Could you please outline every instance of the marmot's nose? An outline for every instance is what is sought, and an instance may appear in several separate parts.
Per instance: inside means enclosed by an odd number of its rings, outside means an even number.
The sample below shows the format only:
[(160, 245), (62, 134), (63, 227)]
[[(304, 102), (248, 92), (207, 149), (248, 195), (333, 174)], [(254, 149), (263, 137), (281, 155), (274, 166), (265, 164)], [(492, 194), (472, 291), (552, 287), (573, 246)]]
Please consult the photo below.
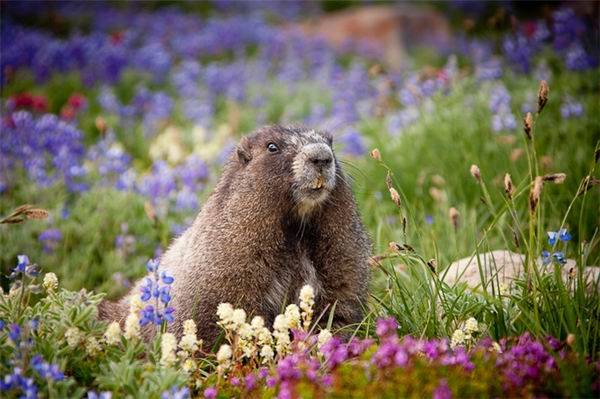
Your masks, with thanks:
[(304, 146), (302, 150), (303, 157), (306, 162), (311, 164), (315, 166), (319, 171), (323, 171), (331, 166), (334, 158), (331, 150), (326, 144), (320, 143), (312, 143)]
[(310, 160), (314, 165), (320, 169), (322, 169), (329, 166), (330, 165), (332, 161), (332, 157), (328, 155), (324, 155), (326, 156), (317, 156), (310, 159)]

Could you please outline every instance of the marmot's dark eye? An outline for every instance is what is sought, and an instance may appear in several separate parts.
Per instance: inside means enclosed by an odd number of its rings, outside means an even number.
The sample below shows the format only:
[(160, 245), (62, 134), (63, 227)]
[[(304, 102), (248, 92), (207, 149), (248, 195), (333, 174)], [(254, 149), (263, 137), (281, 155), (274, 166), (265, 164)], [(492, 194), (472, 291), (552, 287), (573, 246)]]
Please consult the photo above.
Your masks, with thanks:
[(268, 143), (267, 146), (267, 148), (270, 153), (274, 153), (279, 151), (279, 150), (278, 146), (274, 143)]

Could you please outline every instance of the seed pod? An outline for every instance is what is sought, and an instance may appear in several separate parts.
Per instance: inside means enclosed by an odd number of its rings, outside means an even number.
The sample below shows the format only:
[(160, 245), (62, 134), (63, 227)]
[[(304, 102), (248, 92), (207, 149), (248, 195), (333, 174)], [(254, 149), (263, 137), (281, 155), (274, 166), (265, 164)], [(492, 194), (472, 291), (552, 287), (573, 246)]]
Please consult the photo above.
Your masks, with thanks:
[(478, 183), (481, 181), (481, 175), (480, 170), (478, 166), (474, 164), (472, 164), (470, 168), (470, 172), (473, 177), (475, 178)]
[(378, 161), (380, 161), (382, 160), (381, 155), (379, 149), (376, 148), (371, 151), (370, 156), (374, 159)]
[(513, 198), (514, 190), (514, 188), (511, 177), (509, 173), (506, 173), (504, 177), (504, 190), (508, 198), (511, 199)]
[(546, 182), (551, 182), (555, 184), (563, 184), (566, 178), (566, 174), (564, 173), (557, 173), (553, 174), (544, 175), (542, 179)]
[(543, 187), (543, 178), (540, 176), (536, 176), (530, 192), (529, 200), (530, 210), (532, 213), (536, 210), (540, 200), (541, 194)]
[(516, 148), (511, 151), (510, 158), (512, 162), (516, 162), (517, 160), (523, 156), (524, 152), (525, 151), (521, 148)]
[(455, 229), (455, 230), (458, 229), (459, 223), (459, 217), (460, 215), (458, 211), (455, 207), (451, 207), (449, 210), (448, 214), (451, 222)]
[(546, 81), (542, 80), (540, 83), (538, 94), (538, 108), (537, 112), (538, 114), (542, 111), (548, 100), (549, 87)]
[(400, 197), (398, 193), (395, 188), (391, 187), (389, 190), (392, 201), (399, 207), (401, 206), (401, 202)]
[(528, 112), (525, 117), (524, 119), (524, 123), (523, 128), (527, 139), (531, 140), (532, 138), (532, 129), (533, 121), (532, 116), (530, 112)]

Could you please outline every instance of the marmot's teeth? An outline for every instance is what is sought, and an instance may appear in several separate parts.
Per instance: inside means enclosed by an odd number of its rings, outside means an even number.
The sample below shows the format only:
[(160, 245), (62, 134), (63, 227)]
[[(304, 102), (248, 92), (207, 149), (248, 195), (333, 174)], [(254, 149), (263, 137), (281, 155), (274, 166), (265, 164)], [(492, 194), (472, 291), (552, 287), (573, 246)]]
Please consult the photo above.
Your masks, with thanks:
[(324, 179), (321, 175), (315, 179), (313, 183), (311, 188), (314, 189), (321, 189), (324, 185)]

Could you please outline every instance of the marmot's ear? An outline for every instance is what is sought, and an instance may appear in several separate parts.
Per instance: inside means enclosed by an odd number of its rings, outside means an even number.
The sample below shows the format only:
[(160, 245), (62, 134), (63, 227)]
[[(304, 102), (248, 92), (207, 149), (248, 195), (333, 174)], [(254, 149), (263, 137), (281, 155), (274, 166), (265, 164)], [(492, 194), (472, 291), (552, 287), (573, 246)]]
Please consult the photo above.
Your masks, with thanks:
[(244, 165), (248, 163), (252, 158), (252, 155), (250, 149), (250, 143), (247, 137), (242, 137), (237, 147), (237, 154), (240, 162)]

